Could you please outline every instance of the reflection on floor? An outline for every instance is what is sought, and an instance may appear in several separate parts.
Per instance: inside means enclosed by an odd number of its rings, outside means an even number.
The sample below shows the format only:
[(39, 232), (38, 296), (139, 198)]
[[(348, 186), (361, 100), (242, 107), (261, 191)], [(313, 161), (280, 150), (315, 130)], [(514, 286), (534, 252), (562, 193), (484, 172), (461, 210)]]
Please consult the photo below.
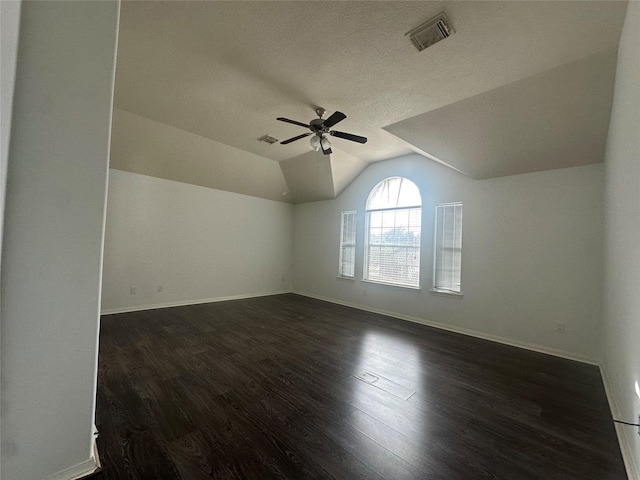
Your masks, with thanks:
[(598, 367), (485, 341), (291, 294), (106, 316), (101, 326), (97, 407), (98, 445), (104, 470), (96, 479), (290, 478), (401, 479), (622, 479), (626, 477)]

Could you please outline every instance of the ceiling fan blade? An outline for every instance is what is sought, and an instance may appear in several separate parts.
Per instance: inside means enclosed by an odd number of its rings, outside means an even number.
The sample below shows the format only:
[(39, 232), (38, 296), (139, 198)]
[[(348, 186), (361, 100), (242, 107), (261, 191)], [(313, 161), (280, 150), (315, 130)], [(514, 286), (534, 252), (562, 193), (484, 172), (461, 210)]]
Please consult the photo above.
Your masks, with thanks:
[(333, 126), (346, 118), (346, 116), (343, 112), (336, 111), (329, 117), (323, 122), (323, 124), (326, 128), (330, 128)]
[(312, 132), (308, 132), (289, 139), (284, 141), (281, 141), (280, 144), (285, 145), (300, 139), (308, 136), (312, 135)]
[(278, 117), (277, 120), (284, 122), (289, 123), (303, 127), (307, 128), (311, 128), (310, 127), (308, 124), (306, 124), (293, 120), (282, 117)]
[(323, 153), (323, 154), (327, 155), (332, 154), (332, 151), (330, 147), (326, 149), (325, 148), (321, 146)]
[(365, 137), (338, 131), (329, 131), (330, 135), (340, 138), (341, 138), (356, 142), (363, 144), (367, 142), (367, 138)]

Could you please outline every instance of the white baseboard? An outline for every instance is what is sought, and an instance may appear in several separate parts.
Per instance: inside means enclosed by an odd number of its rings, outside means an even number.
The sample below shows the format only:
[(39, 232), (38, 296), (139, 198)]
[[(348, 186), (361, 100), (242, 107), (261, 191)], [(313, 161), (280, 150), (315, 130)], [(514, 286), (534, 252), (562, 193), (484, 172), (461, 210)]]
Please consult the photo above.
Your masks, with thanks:
[[(615, 424), (615, 428), (623, 459), (629, 480), (640, 480), (640, 475), (633, 456), (628, 436), (629, 427), (616, 423)], [(620, 411), (614, 396), (607, 376), (605, 367), (601, 364), (600, 367), (601, 375), (612, 415), (614, 419), (620, 419)]]
[(444, 330), (462, 334), (507, 345), (525, 349), (593, 365), (599, 366), (598, 362), (590, 358), (561, 350), (493, 335), (431, 321), (421, 318), (406, 315), (342, 301), (305, 292), (294, 290), (292, 293), (345, 306), (383, 315)]
[(93, 456), (87, 460), (78, 464), (58, 472), (46, 478), (46, 480), (80, 480), (85, 479), (101, 471), (102, 470), (98, 452), (96, 440), (98, 431), (94, 423), (93, 427), (94, 435), (92, 448), (93, 452)]
[(46, 480), (77, 480), (85, 478), (95, 473), (99, 467), (94, 456), (85, 461), (49, 476)]
[(252, 298), (289, 293), (291, 293), (290, 289), (289, 290), (275, 291), (236, 295), (232, 296), (218, 297), (203, 299), (178, 301), (159, 304), (145, 305), (140, 305), (111, 309), (106, 309), (101, 311), (101, 315), (107, 315), (157, 309), (192, 305), (225, 301)]

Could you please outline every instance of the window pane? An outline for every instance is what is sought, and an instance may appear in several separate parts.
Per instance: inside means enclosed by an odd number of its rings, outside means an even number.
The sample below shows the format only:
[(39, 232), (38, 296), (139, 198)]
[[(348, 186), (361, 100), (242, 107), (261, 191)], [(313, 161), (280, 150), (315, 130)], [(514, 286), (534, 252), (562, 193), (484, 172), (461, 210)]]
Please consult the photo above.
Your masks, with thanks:
[(400, 177), (392, 177), (381, 182), (372, 189), (367, 202), (366, 225), (366, 239), (363, 276), (365, 280), (405, 286), (419, 287), (421, 220), (422, 211), (420, 194), (416, 185), (408, 179)]
[(462, 204), (444, 204), (436, 206), (436, 222), (434, 268), (434, 288), (438, 289), (454, 291), (459, 293), (461, 285), (461, 262), (462, 240)]
[(341, 227), (340, 248), (339, 271), (339, 276), (350, 277), (354, 277), (355, 273), (355, 263), (356, 221), (356, 211), (341, 212)]
[(369, 196), (366, 206), (367, 210), (421, 206), (421, 198), (419, 190), (415, 184), (406, 178), (400, 177), (392, 177), (384, 180), (374, 187)]
[(419, 246), (387, 246), (383, 245), (375, 246), (368, 246), (368, 262), (366, 268), (365, 277), (367, 280), (409, 286), (419, 286), (419, 278), (420, 250)]
[(340, 275), (347, 277), (353, 277), (355, 274), (355, 247), (350, 246), (348, 247), (342, 247), (341, 252), (341, 256)]

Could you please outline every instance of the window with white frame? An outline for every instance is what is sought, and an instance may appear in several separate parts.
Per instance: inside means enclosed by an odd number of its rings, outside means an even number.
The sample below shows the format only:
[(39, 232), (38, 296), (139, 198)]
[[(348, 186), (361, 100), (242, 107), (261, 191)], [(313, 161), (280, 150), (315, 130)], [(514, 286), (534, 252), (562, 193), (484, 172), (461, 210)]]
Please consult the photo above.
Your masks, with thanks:
[(354, 278), (355, 274), (355, 254), (356, 232), (356, 211), (345, 211), (341, 213), (340, 259), (339, 260), (339, 277)]
[(363, 277), (365, 281), (409, 287), (418, 288), (420, 280), (420, 253), (422, 204), (419, 189), (412, 181), (402, 177), (392, 177), (384, 180), (374, 187), (370, 193), (366, 206), (366, 232)]
[(461, 293), (461, 264), (462, 242), (462, 203), (449, 203), (436, 205), (435, 245), (434, 262), (434, 291)]

